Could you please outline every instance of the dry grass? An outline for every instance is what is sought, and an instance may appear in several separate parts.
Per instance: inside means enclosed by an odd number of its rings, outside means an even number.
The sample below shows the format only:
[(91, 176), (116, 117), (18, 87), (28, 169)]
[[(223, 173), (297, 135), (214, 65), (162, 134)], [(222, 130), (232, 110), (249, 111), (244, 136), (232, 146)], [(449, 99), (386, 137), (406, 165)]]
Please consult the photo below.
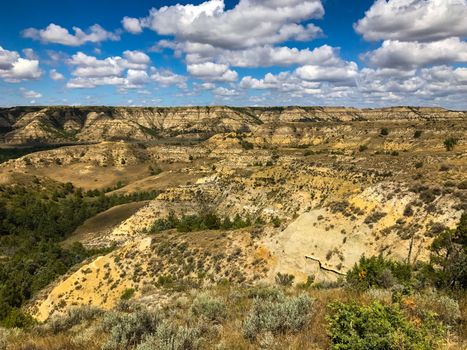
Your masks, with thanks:
[(5, 350), (76, 350), (97, 350), (101, 348), (101, 342), (97, 337), (87, 342), (76, 343), (73, 339), (73, 337), (68, 334), (58, 334), (60, 335), (36, 336), (32, 336), (28, 335), (24, 337), (24, 335), (15, 339), (10, 339)]
[[(250, 341), (242, 334), (243, 323), (251, 309), (255, 295), (271, 295), (278, 287), (263, 287), (267, 289), (237, 285), (220, 285), (210, 288), (201, 290), (193, 290), (182, 293), (174, 293), (173, 299), (159, 311), (163, 318), (179, 325), (184, 325), (190, 327), (201, 327), (203, 331), (199, 349), (230, 349), (247, 350), (260, 348), (265, 349), (329, 349), (331, 344), (327, 332), (326, 316), (329, 312), (328, 304), (335, 301), (346, 302), (355, 301), (362, 304), (369, 304), (378, 297), (378, 293), (362, 293), (341, 288), (327, 289), (319, 289), (311, 288), (305, 291), (296, 287), (278, 288), (288, 296), (296, 296), (304, 292), (310, 296), (314, 301), (308, 322), (304, 328), (296, 332), (290, 331), (273, 335), (269, 333), (259, 333), (255, 341)], [(8, 339), (7, 350), (57, 350), (62, 349), (79, 350), (84, 349), (95, 350), (100, 349), (106, 340), (106, 335), (99, 330), (100, 319), (96, 321), (75, 326), (69, 330), (57, 335), (35, 331), (18, 334), (14, 332)], [(228, 316), (222, 320), (211, 320), (193, 314), (191, 307), (193, 301), (201, 292), (214, 298), (224, 301)], [(452, 330), (443, 345), (443, 349), (457, 350), (465, 348), (465, 321), (467, 305), (467, 298), (464, 294), (460, 299), (461, 310), (464, 322), (458, 328)]]
[(119, 205), (111, 208), (87, 220), (79, 227), (75, 231), (69, 238), (62, 242), (63, 246), (68, 246), (75, 242), (83, 242), (102, 235), (109, 231), (134, 214), (138, 210), (150, 201), (142, 201), (140, 202), (135, 202)]
[(56, 181), (63, 182), (71, 182), (74, 186), (83, 188), (84, 190), (103, 189), (114, 186), (119, 181), (126, 183), (130, 183), (142, 179), (148, 175), (147, 164), (144, 163), (135, 165), (127, 166), (124, 168), (111, 167), (111, 166), (106, 167), (90, 165), (86, 166), (80, 163), (66, 166), (49, 166), (45, 168), (28, 169), (29, 173), (40, 176), (46, 176)]

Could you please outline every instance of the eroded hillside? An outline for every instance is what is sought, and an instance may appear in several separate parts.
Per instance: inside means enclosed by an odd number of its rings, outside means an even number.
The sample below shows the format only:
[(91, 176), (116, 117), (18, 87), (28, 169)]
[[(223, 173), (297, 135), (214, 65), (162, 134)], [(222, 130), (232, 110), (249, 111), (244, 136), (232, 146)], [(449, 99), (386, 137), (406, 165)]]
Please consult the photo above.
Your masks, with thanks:
[[(465, 121), (466, 113), (435, 108), (400, 107), (380, 109), (368, 109), (308, 107), (241, 108), (223, 107), (139, 108), (116, 107), (16, 107), (0, 109), (0, 139), (9, 144), (21, 144), (33, 142), (61, 143), (68, 142), (99, 142), (107, 140), (145, 141), (171, 137), (184, 138), (201, 137), (205, 138), (217, 133), (236, 132), (242, 133), (253, 132), (253, 136), (280, 143), (286, 142), (282, 137), (288, 135), (294, 138), (287, 138), (288, 142), (315, 139), (315, 128), (310, 127), (309, 123), (324, 122), (338, 123), (357, 121), (416, 122), (457, 121)], [(341, 128), (331, 125), (328, 133), (339, 132)]]

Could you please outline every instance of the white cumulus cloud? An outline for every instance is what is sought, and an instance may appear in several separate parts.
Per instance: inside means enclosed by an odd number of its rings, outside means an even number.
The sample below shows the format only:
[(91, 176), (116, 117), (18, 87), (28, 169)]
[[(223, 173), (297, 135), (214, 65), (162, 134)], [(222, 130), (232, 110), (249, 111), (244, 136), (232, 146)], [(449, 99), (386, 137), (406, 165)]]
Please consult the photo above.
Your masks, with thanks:
[[(138, 32), (143, 28), (149, 28), (161, 35), (172, 37), (161, 41), (153, 47), (154, 52), (169, 48), (174, 50), (175, 57), (179, 58), (185, 55), (188, 71), (194, 76), (199, 76), (198, 70), (203, 69), (203, 65), (225, 65), (235, 67), (254, 67), (300, 65), (312, 60), (318, 53), (308, 49), (299, 49), (276, 45), (288, 41), (308, 41), (323, 35), (321, 30), (309, 21), (320, 18), (325, 14), (321, 0), (275, 0), (271, 1), (253, 0), (240, 0), (232, 9), (227, 9), (223, 0), (208, 0), (200, 4), (174, 5), (151, 9), (148, 16), (140, 19), (126, 17), (121, 21), (129, 32)], [(236, 73), (231, 69), (219, 80), (232, 81), (236, 79)], [(214, 67), (214, 74), (219, 66)]]
[(146, 54), (144, 52), (138, 51), (132, 51), (128, 50), (123, 53), (123, 56), (131, 63), (145, 65), (146, 65), (150, 63), (150, 57)]
[(165, 69), (160, 69), (152, 68), (151, 79), (156, 82), (160, 85), (164, 87), (174, 85), (180, 88), (185, 89), (187, 86), (187, 77), (177, 74), (169, 70)]
[(356, 31), (362, 35), (367, 40), (375, 41), (382, 40), (423, 41), (439, 40), (455, 36), (463, 37), (467, 36), (467, 0), (377, 0), (365, 14), (364, 18), (360, 19), (355, 25)]
[(53, 69), (49, 71), (49, 77), (53, 80), (57, 81), (65, 79), (64, 75), (59, 72), (55, 69)]
[(38, 40), (44, 43), (54, 43), (69, 46), (79, 46), (88, 42), (97, 43), (109, 40), (116, 41), (120, 39), (118, 34), (107, 31), (98, 24), (93, 25), (86, 31), (84, 31), (78, 27), (73, 27), (74, 34), (70, 33), (67, 29), (53, 23), (51, 23), (44, 29), (29, 28), (24, 30), (22, 33), (23, 37)]
[(127, 72), (127, 84), (132, 87), (137, 87), (141, 86), (145, 84), (149, 81), (149, 77), (146, 71), (129, 69)]
[(180, 41), (207, 44), (227, 49), (252, 47), (257, 45), (272, 44), (290, 40), (309, 40), (321, 34), (321, 30), (312, 24), (303, 25), (302, 22), (323, 16), (324, 10), (320, 0), (278, 0), (274, 1), (242, 0), (232, 9), (225, 10), (224, 0), (209, 0), (198, 5), (182, 5), (166, 6), (159, 9), (152, 9), (148, 17), (142, 19), (143, 24), (162, 35), (173, 35)]
[(8, 82), (18, 82), (22, 80), (28, 80), (37, 79), (43, 74), (39, 67), (39, 60), (35, 59), (26, 59), (21, 57), (19, 53), (15, 51), (11, 51), (4, 49), (0, 46), (0, 78)]
[(211, 62), (206, 62), (204, 63), (187, 65), (188, 72), (193, 76), (197, 78), (205, 80), (218, 81), (228, 81), (232, 82), (237, 80), (238, 76), (237, 72), (230, 70), (228, 65), (222, 64), (218, 64)]
[(120, 90), (140, 88), (149, 83), (153, 79), (148, 72), (151, 61), (148, 55), (140, 51), (128, 51), (123, 52), (123, 57), (119, 56), (113, 56), (102, 59), (79, 52), (73, 55), (67, 62), (73, 68), (71, 74), (74, 77), (68, 81), (66, 86), (69, 88), (92, 88), (104, 85), (116, 85)]
[(370, 65), (388, 68), (409, 68), (458, 62), (467, 62), (467, 42), (454, 37), (432, 42), (403, 42), (396, 40), (388, 40), (384, 41), (381, 47), (362, 56), (366, 59)]
[(122, 21), (123, 28), (127, 31), (133, 34), (138, 34), (142, 32), (143, 31), (141, 23), (139, 19), (125, 16)]

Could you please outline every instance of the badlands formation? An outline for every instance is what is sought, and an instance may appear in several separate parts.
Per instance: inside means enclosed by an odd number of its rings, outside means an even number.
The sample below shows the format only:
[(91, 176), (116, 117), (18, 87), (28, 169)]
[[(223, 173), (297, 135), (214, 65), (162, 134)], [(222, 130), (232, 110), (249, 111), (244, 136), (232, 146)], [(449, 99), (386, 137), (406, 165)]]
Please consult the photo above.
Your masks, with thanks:
[[(467, 113), (436, 108), (400, 107), (381, 109), (275, 107), (271, 108), (192, 107), (180, 108), (57, 107), (19, 107), (0, 110), (0, 142), (3, 149), (47, 144), (50, 148), (0, 163), (0, 184), (4, 185), (36, 179), (72, 184), (85, 190), (113, 188), (107, 195), (155, 190), (155, 199), (112, 208), (86, 221), (64, 244), (77, 241), (90, 248), (113, 247), (106, 254), (89, 259), (44, 289), (27, 307), (40, 322), (75, 305), (93, 305), (108, 309), (116, 304), (125, 290), (134, 289), (136, 298), (146, 298), (146, 303), (163, 303), (166, 296), (157, 288), (163, 276), (178, 280), (198, 280), (203, 286), (226, 280), (236, 283), (255, 283), (259, 281), (273, 281), (278, 272), (295, 275), (295, 282), (303, 282), (312, 274), (317, 282), (332, 282), (342, 277), (362, 256), (382, 255), (389, 258), (412, 263), (427, 260), (429, 247), (435, 235), (447, 227), (454, 228), (467, 204), (467, 145), (465, 137), (467, 129)], [(152, 233), (151, 228), (159, 218), (214, 212), (220, 217), (233, 219), (238, 216), (252, 223), (236, 230), (201, 231), (184, 233), (173, 230)], [(453, 150), (447, 150), (443, 141), (450, 138), (458, 140)]]

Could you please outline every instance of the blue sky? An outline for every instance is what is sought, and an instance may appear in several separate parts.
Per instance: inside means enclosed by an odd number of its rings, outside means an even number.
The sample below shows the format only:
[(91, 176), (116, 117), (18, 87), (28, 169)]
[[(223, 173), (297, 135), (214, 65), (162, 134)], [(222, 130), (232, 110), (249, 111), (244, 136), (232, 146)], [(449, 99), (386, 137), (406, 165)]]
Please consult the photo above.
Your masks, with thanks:
[(365, 107), (376, 107), (392, 105), (426, 105), (460, 109), (467, 109), (467, 0), (252, 0), (230, 1), (215, 0), (201, 1), (89, 1), (15, 0), (0, 3), (0, 105), (125, 105), (148, 106), (197, 105), (342, 105)]

